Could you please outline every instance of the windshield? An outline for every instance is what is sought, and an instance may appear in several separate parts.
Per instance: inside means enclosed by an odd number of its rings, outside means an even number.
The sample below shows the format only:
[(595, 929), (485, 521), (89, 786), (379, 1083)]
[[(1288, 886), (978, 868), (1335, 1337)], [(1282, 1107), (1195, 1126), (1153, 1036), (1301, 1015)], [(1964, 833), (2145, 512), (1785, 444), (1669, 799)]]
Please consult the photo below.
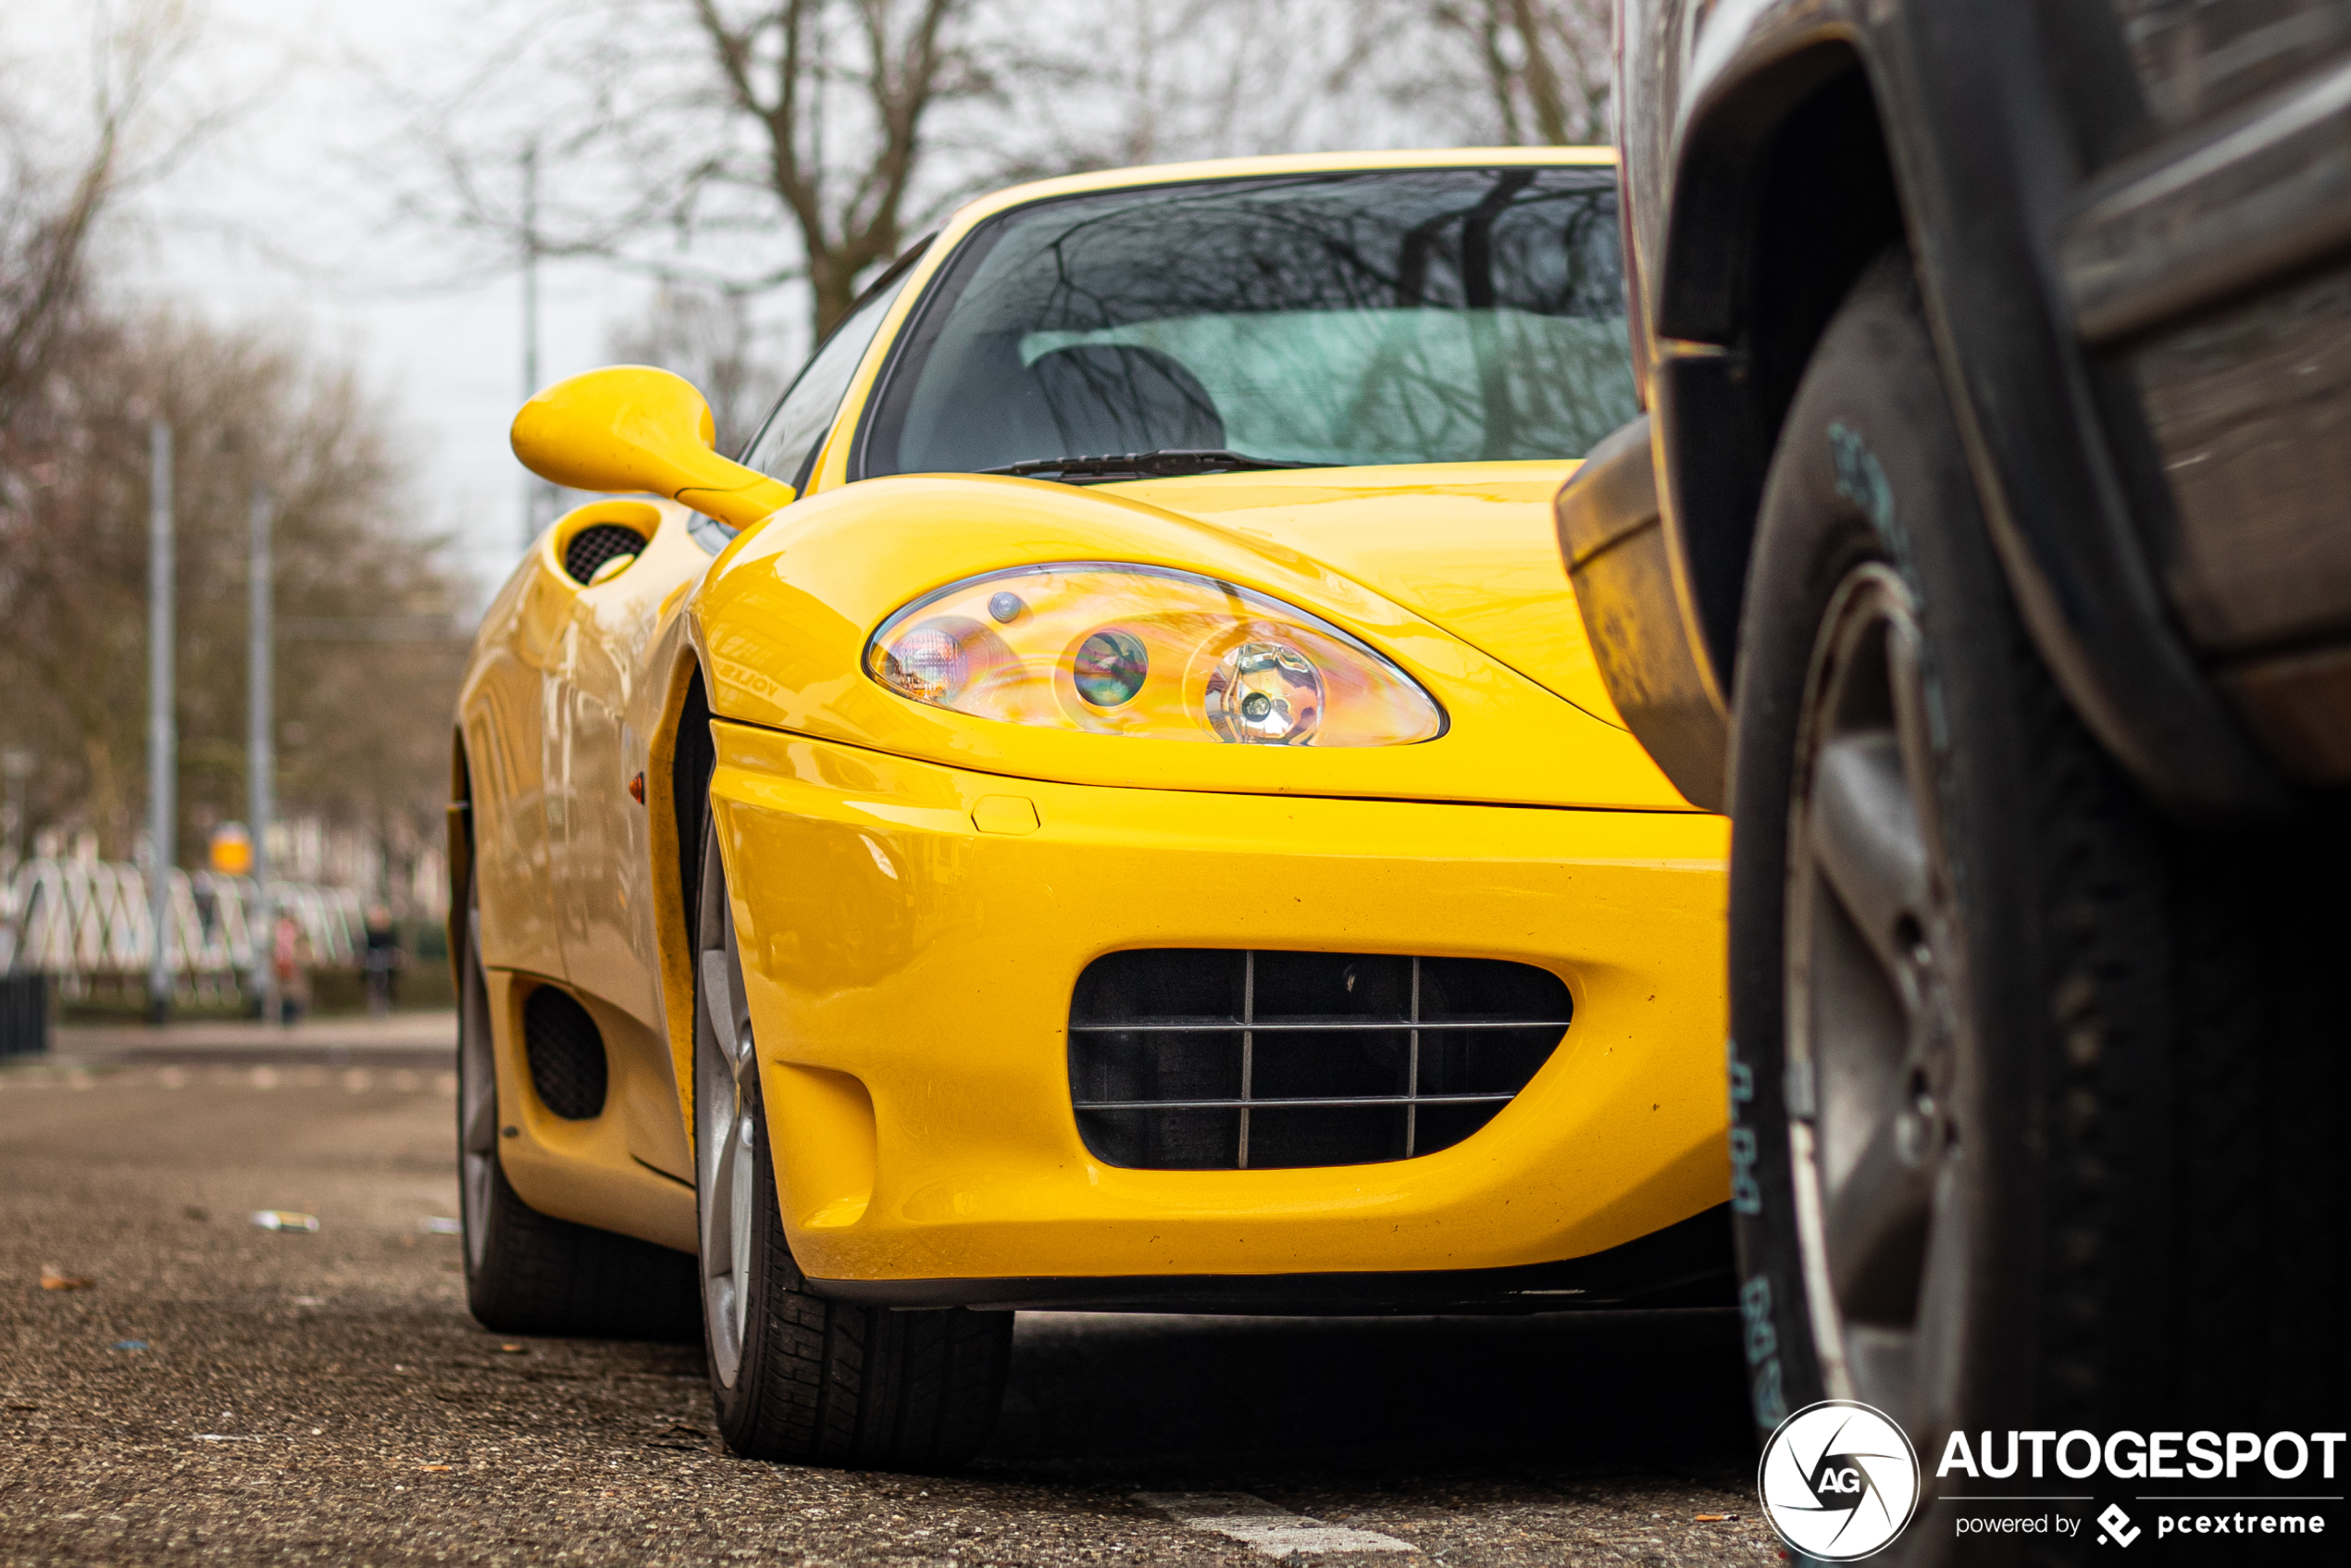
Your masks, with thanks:
[(1575, 458), (1636, 414), (1624, 329), (1612, 169), (1552, 168), (1333, 173), (1141, 188), (1039, 203), (993, 218), (961, 247), (899, 347), (865, 438), (862, 473), (975, 471), (1079, 455), (1205, 450), (1312, 466)]

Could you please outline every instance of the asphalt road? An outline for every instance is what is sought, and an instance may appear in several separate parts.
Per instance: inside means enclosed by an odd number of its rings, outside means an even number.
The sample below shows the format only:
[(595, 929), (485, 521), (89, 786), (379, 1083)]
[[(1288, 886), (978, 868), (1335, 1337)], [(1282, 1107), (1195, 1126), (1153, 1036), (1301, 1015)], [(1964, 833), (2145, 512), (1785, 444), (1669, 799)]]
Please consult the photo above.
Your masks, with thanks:
[[(1735, 1327), (1715, 1314), (1376, 1321), (1024, 1315), (1003, 1422), (968, 1473), (946, 1480), (773, 1466), (732, 1459), (712, 1435), (699, 1348), (491, 1337), (464, 1312), (456, 1240), (425, 1223), (454, 1213), (451, 1076), (402, 1052), (362, 1065), (127, 1063), (0, 1068), (0, 1563), (449, 1563), (1264, 1564), (1272, 1561), (1485, 1565), (1775, 1563), (1781, 1557), (1754, 1512)], [(317, 1214), (317, 1234), (262, 1231), (248, 1217), (261, 1208)], [(89, 1288), (43, 1289), (44, 1268)]]

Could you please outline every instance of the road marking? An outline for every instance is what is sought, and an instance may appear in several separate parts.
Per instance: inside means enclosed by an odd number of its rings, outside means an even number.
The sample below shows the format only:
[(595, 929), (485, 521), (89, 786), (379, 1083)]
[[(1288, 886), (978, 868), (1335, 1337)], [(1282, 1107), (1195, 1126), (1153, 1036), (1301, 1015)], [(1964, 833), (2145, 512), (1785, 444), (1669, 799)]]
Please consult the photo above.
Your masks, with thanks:
[(1281, 1558), (1301, 1552), (1414, 1552), (1419, 1549), (1394, 1537), (1373, 1531), (1328, 1524), (1282, 1509), (1252, 1495), (1240, 1493), (1143, 1493), (1135, 1494), (1135, 1500), (1163, 1512), (1183, 1524), (1236, 1539), (1271, 1557)]

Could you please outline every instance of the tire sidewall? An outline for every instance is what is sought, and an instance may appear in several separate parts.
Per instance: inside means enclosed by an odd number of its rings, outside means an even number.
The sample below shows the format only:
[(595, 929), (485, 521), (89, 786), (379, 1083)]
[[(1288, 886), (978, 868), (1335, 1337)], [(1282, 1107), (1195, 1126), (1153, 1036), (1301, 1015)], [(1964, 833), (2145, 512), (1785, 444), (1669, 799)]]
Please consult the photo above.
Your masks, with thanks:
[(498, 1126), (495, 1053), (486, 974), (480, 959), (480, 917), (476, 870), (467, 877), (466, 941), (460, 971), (457, 1120), (461, 1255), (471, 1310), (479, 1316), (488, 1308), (486, 1271), (498, 1239), (493, 1233), (504, 1178), (500, 1164), (501, 1151), (493, 1146), (487, 1190), (478, 1202), (466, 1167), (468, 1124), (476, 1075), (480, 1075), (479, 1091), (488, 1096), (493, 1126)]
[(2043, 1028), (2032, 1004), (2033, 918), (2026, 834), (1987, 831), (2027, 820), (2030, 793), (2017, 737), (2018, 658), (2029, 657), (1990, 544), (1906, 256), (1894, 254), (1866, 272), (1824, 336), (1783, 428), (1761, 509), (1737, 659), (1733, 803), (1730, 1076), (1735, 1217), (1751, 1411), (1760, 1437), (1828, 1391), (1807, 1300), (1785, 1089), (1785, 946), (1790, 808), (1804, 698), (1816, 640), (1837, 587), (1857, 566), (1880, 561), (1899, 573), (1915, 600), (1937, 790), (1935, 848), (1948, 882), (1956, 940), (1954, 1106), (1967, 1133), (1960, 1156), (1972, 1268), (1956, 1367), (1939, 1368), (1946, 1418), (1923, 1432), (1896, 1411), (1923, 1456), (1939, 1452), (1945, 1430), (2019, 1409), (2034, 1353), (2039, 1242), (2025, 1108), (2038, 1101), (2034, 1064)]
[[(750, 1257), (737, 1260), (738, 1288), (744, 1296), (743, 1329), (733, 1382), (722, 1382), (711, 1323), (707, 1276), (697, 1260), (706, 1359), (715, 1416), (724, 1437), (740, 1450), (762, 1426), (761, 1394), (766, 1384), (770, 1334), (765, 1330), (774, 1308), (772, 1285), (778, 1272), (797, 1278), (783, 1232), (763, 1088), (754, 1073), (747, 1114), (753, 1127), (751, 1193), (755, 1217), (750, 1228)], [(703, 923), (724, 917), (728, 886), (710, 850), (714, 830), (706, 815), (702, 877), (692, 965), (694, 993), (693, 1124), (698, 1140), (705, 1124), (700, 1111), (709, 1094), (734, 1092), (732, 1081), (713, 1079), (709, 1014), (700, 961)], [(697, 1238), (704, 1236), (708, 1170), (699, 1148), (695, 1151)]]
[[(772, 1154), (762, 1099), (755, 1090), (748, 1112), (754, 1128), (751, 1192), (756, 1216), (751, 1229), (751, 1258), (738, 1261), (738, 1288), (745, 1296), (742, 1339), (733, 1384), (722, 1383), (711, 1334), (706, 1279), (703, 1304), (705, 1347), (715, 1413), (723, 1433), (738, 1444), (758, 1425), (757, 1397), (764, 1384), (766, 1335), (761, 1331), (771, 1306), (766, 1298), (777, 1238), (778, 1200), (772, 1172)], [(731, 1091), (730, 1084), (711, 1085), (703, 1053), (697, 1050), (695, 1095)], [(703, 1189), (703, 1164), (697, 1160), (697, 1224), (699, 1236), (705, 1199)], [(700, 1022), (700, 980), (697, 977), (698, 1029), (708, 1026)]]

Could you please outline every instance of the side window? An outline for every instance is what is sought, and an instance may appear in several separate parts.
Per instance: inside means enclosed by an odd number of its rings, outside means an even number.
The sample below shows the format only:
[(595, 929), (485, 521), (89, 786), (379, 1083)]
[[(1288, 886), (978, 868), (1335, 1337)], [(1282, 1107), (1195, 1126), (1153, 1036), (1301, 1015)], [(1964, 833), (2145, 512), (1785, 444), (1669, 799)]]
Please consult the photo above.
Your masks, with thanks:
[(743, 460), (749, 466), (800, 491), (805, 488), (815, 460), (855, 371), (889, 308), (902, 289), (923, 247), (918, 244), (859, 300), (814, 353), (749, 448)]

